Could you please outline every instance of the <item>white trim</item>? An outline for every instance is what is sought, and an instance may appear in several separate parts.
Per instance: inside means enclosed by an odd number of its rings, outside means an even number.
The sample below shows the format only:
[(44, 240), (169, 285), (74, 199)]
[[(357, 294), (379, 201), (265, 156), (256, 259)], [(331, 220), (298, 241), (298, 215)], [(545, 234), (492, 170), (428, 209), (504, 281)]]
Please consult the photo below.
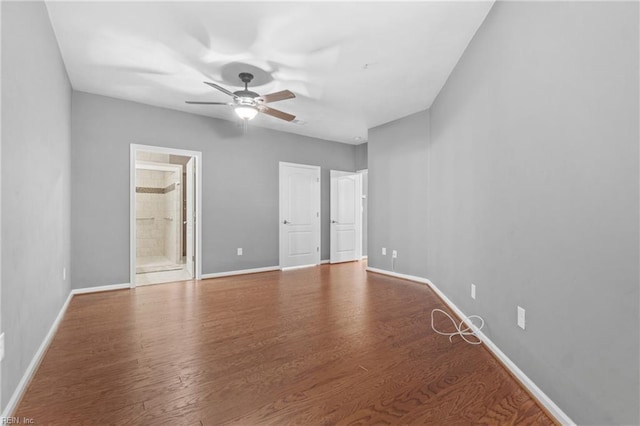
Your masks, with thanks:
[(136, 274), (136, 252), (135, 187), (136, 153), (138, 150), (165, 154), (193, 157), (195, 161), (196, 175), (196, 214), (195, 241), (196, 245), (195, 254), (195, 275), (194, 279), (202, 279), (202, 152), (172, 148), (135, 144), (130, 144), (130, 288), (136, 288)]
[(72, 292), (70, 292), (48, 332), (40, 346), (34, 355), (31, 361), (2, 413), (2, 418), (10, 418), (17, 406), (17, 405), (27, 388), (32, 378), (39, 366), (48, 348), (51, 343), (59, 325), (64, 315), (73, 296)]
[(130, 283), (121, 283), (123, 284), (103, 285), (104, 286), (89, 287), (77, 289), (72, 289), (71, 292), (72, 295), (85, 294), (99, 292), (111, 291), (131, 288)]
[(363, 255), (361, 259), (364, 260), (368, 260), (368, 256), (366, 254), (364, 257)]
[[(418, 282), (423, 284), (427, 284), (431, 286), (434, 285), (427, 279), (416, 276), (389, 271), (372, 267), (367, 267), (366, 270), (370, 272), (391, 276), (397, 278)], [(433, 290), (440, 295), (439, 290)], [(445, 302), (448, 303), (448, 299), (445, 298)]]
[(326, 264), (330, 263), (330, 260), (328, 259), (323, 259), (325, 260), (321, 260), (320, 264)]
[(202, 274), (202, 280), (208, 279), (224, 277), (232, 276), (249, 274), (274, 271), (280, 270), (279, 266), (272, 266), (270, 267), (263, 267), (250, 269), (230, 271), (215, 273)]
[(287, 267), (283, 267), (279, 269), (283, 271), (288, 271), (305, 268), (318, 266), (320, 264), (307, 264), (306, 265), (302, 265)]
[(365, 270), (372, 272), (426, 284), (463, 320), (472, 327), (478, 337), (485, 345), (519, 381), (549, 412), (558, 421), (564, 425), (576, 425), (566, 413), (565, 413), (511, 360), (487, 336), (475, 327), (475, 326), (461, 310), (434, 284), (428, 279), (411, 275), (403, 274), (370, 267)]

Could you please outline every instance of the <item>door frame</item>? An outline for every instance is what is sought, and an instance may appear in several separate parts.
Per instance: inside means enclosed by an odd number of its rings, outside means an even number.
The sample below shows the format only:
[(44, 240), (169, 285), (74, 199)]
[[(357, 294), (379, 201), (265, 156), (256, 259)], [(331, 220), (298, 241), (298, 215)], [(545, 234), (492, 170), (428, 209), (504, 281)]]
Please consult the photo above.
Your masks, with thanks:
[(136, 234), (137, 229), (136, 222), (136, 190), (135, 186), (136, 176), (136, 155), (138, 151), (142, 151), (155, 153), (193, 157), (195, 162), (196, 172), (195, 187), (196, 185), (195, 206), (196, 223), (195, 230), (195, 279), (201, 279), (202, 275), (202, 225), (202, 153), (198, 151), (194, 151), (179, 149), (137, 144), (131, 144), (130, 147), (130, 288), (136, 288), (136, 247), (137, 249)]
[[(193, 277), (195, 273), (195, 252), (194, 241), (195, 243), (194, 228), (195, 221), (194, 212), (194, 206), (196, 206), (195, 193), (194, 189), (195, 183), (195, 174), (197, 170), (194, 157), (190, 157), (184, 166), (185, 168), (185, 176), (183, 190), (183, 196), (181, 200), (184, 204), (183, 208), (186, 216), (181, 224), (181, 229), (185, 229), (185, 263), (186, 271)], [(181, 250), (183, 245), (181, 241)], [(187, 233), (188, 229), (191, 231)]]
[[(322, 216), (321, 212), (322, 208), (321, 167), (319, 166), (279, 161), (278, 170), (278, 188), (279, 192), (278, 197), (278, 204), (279, 208), (278, 219), (279, 263), (279, 267), (282, 271), (287, 270), (319, 265), (321, 261), (322, 245), (321, 247), (322, 233)], [(317, 232), (317, 262), (313, 264), (295, 266), (283, 267), (283, 246), (281, 226), (284, 219), (283, 214), (281, 186), (282, 188), (282, 170), (283, 166), (291, 166), (313, 170), (318, 172), (318, 182), (317, 207), (318, 211)]]
[(364, 192), (364, 178), (366, 174), (368, 185), (368, 168), (355, 171), (361, 175), (361, 198), (362, 202), (361, 221), (361, 259), (368, 259), (368, 247), (367, 250), (367, 255), (364, 255), (364, 241), (366, 236), (368, 244), (368, 229), (364, 229), (364, 217), (366, 211), (367, 219), (367, 225), (368, 223), (368, 189), (366, 195)]

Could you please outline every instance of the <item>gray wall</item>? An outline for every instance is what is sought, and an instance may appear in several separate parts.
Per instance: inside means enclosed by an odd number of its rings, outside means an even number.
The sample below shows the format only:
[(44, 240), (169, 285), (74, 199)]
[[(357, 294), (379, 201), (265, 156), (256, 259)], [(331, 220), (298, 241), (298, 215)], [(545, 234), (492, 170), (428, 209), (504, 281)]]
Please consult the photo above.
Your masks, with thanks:
[(71, 89), (44, 2), (2, 2), (2, 152), (2, 323), (5, 334), (5, 358), (2, 363), (2, 408), (7, 403), (70, 292), (69, 280), (63, 282), (62, 269), (69, 265), (69, 235), (70, 105)]
[[(355, 146), (262, 129), (249, 125), (246, 137), (234, 123), (75, 91), (72, 98), (72, 286), (78, 288), (129, 282), (129, 148), (132, 143), (203, 151), (203, 210), (202, 233), (203, 274), (278, 265), (278, 161), (317, 165), (322, 167), (321, 258), (329, 259), (329, 169), (355, 171)], [(237, 247), (243, 247), (244, 256), (236, 256)]]
[(364, 143), (359, 145), (355, 146), (355, 166), (357, 170), (362, 170), (367, 169), (368, 165), (368, 143)]
[[(427, 140), (429, 129), (429, 114), (425, 111), (369, 130), (368, 155), (369, 184), (368, 205), (368, 266), (388, 270), (393, 270), (392, 250), (398, 250), (398, 257), (395, 262), (395, 271), (423, 277), (427, 276), (426, 259), (427, 239), (427, 201), (426, 197), (427, 163)], [(383, 256), (380, 251), (383, 246), (387, 249), (387, 255)]]
[[(478, 32), (428, 113), (408, 118), (371, 131), (369, 146), (371, 218), (369, 256), (371, 265), (389, 269), (390, 259), (379, 256), (380, 246), (394, 244), (421, 251), (421, 261), (409, 265), (399, 260), (397, 271), (429, 278), (465, 312), (485, 317), (487, 335), (578, 424), (638, 424), (639, 299), (638, 246), (639, 188), (638, 3), (554, 2), (497, 2)], [(406, 243), (406, 235), (414, 226), (394, 219), (403, 215), (424, 220), (424, 209), (411, 208), (416, 198), (428, 203), (427, 232), (419, 227)], [(423, 188), (404, 189), (406, 176), (395, 172), (404, 168), (427, 170), (428, 177), (420, 176)], [(516, 305), (527, 309), (527, 331), (516, 327)], [(394, 154), (384, 143), (415, 152)], [(477, 301), (469, 298), (471, 282), (477, 285)], [(416, 165), (413, 156), (422, 158), (429, 157)]]

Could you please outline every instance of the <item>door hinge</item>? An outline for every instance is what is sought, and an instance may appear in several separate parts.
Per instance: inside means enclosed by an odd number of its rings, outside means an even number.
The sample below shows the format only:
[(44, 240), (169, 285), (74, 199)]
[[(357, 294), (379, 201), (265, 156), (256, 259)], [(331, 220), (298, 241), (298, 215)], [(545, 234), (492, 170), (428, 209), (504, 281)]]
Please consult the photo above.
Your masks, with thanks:
[(320, 182), (320, 178), (317, 178), (317, 182), (319, 183)]
[(319, 217), (319, 212), (317, 212), (317, 217)]
[(317, 252), (319, 252), (319, 247), (317, 247)]

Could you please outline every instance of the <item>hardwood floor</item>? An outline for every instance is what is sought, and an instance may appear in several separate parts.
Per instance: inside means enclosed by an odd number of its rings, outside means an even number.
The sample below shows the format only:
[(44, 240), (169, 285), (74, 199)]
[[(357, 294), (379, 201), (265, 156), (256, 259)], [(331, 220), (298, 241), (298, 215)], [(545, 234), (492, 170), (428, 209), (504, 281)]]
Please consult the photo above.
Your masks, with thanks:
[(35, 419), (35, 424), (139, 425), (298, 424), (304, 425), (427, 424), (553, 424), (552, 420), (483, 346), (474, 346), (455, 338), (453, 343), (430, 330), (430, 310), (436, 308), (447, 309), (427, 286), (364, 271), (361, 262), (303, 269), (152, 286), (75, 296), (45, 357), (14, 415)]

